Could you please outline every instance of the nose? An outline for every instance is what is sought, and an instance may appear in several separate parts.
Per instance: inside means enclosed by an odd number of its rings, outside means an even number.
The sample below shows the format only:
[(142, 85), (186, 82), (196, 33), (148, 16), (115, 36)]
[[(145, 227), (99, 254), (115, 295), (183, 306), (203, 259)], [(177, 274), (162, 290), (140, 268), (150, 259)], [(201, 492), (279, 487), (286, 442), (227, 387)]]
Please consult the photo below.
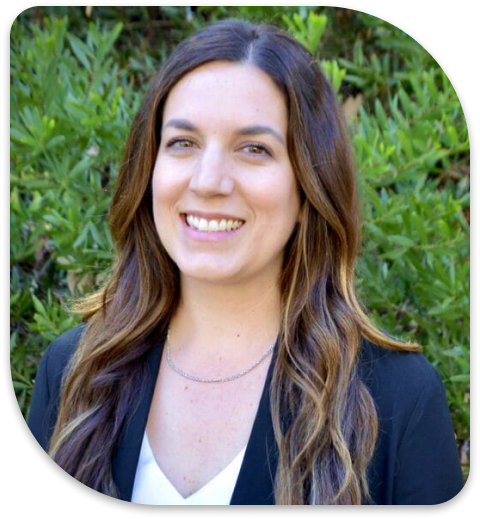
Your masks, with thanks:
[(233, 191), (234, 183), (229, 171), (228, 161), (221, 150), (215, 149), (205, 150), (200, 160), (196, 165), (189, 184), (189, 188), (197, 195), (203, 197), (225, 196), (229, 195)]

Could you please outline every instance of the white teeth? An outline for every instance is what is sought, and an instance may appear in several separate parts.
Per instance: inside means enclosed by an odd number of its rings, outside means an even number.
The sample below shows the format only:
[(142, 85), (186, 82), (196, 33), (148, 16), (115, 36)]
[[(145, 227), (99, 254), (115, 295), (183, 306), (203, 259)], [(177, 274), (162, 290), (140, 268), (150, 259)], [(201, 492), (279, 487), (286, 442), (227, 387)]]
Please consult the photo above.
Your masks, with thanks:
[(217, 231), (219, 227), (219, 223), (215, 220), (211, 220), (208, 224), (208, 231), (211, 232)]
[(200, 218), (191, 215), (187, 215), (186, 220), (188, 225), (197, 229), (201, 231), (208, 232), (229, 231), (237, 229), (242, 226), (244, 222), (239, 220), (227, 220), (223, 219), (220, 221), (216, 220), (212, 220), (208, 221), (204, 218)]

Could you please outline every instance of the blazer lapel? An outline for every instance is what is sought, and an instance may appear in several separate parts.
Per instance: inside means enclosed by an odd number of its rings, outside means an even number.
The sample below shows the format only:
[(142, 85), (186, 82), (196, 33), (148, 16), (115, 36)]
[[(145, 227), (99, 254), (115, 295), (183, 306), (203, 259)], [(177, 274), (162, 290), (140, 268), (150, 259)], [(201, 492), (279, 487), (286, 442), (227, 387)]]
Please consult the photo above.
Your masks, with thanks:
[[(269, 393), (275, 358), (273, 357), (271, 362), (244, 458), (230, 504), (235, 505), (274, 505), (273, 487), (277, 464), (277, 453), (270, 409), (270, 400)], [(138, 461), (149, 412), (159, 370), (165, 339), (164, 335), (151, 350), (147, 359), (148, 373), (143, 397), (128, 423), (124, 432), (120, 439), (112, 460), (112, 468), (113, 478), (119, 491), (119, 498), (126, 501), (131, 500)]]
[(119, 495), (120, 499), (127, 501), (131, 500), (136, 472), (143, 438), (153, 395), (159, 370), (161, 358), (165, 340), (164, 335), (149, 352), (147, 360), (147, 379), (144, 389), (143, 397), (134, 413), (127, 424), (125, 430), (120, 439), (112, 460), (112, 470), (113, 478), (119, 491)]
[(271, 361), (263, 391), (243, 461), (230, 504), (235, 505), (274, 505), (274, 482), (277, 466), (278, 453), (273, 430), (273, 426), (270, 408), (270, 387), (275, 359), (275, 355)]

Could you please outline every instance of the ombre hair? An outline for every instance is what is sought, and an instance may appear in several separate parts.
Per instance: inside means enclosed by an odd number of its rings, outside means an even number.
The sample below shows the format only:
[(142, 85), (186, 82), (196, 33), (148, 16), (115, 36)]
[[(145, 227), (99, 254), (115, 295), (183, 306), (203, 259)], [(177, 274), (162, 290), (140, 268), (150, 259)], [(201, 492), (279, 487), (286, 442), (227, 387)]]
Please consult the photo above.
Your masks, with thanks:
[(148, 353), (166, 330), (179, 302), (179, 272), (160, 241), (153, 220), (151, 179), (161, 135), (163, 106), (171, 89), (184, 75), (207, 62), (224, 61), (251, 64), (269, 75), (282, 93), (288, 109), (288, 151), (301, 194), (301, 217), (286, 247), (280, 283), (283, 311), (271, 387), (271, 410), (279, 457), (275, 485), (276, 504), (360, 504), (369, 500), (367, 470), (377, 439), (377, 417), (374, 403), (358, 372), (359, 355), (363, 339), (390, 349), (418, 351), (417, 345), (404, 345), (378, 331), (368, 320), (354, 293), (354, 267), (359, 244), (359, 223), (356, 178), (348, 136), (336, 97), (315, 60), (302, 45), (279, 29), (230, 19), (210, 26), (179, 44), (154, 79), (131, 128), (110, 211), (110, 228), (115, 247), (115, 262), (108, 282), (96, 293), (78, 305), (87, 324), (80, 343), (64, 377), (60, 410), (49, 453), (62, 468), (85, 484), (108, 495), (119, 497), (111, 472), (111, 457), (124, 426), (139, 402)]

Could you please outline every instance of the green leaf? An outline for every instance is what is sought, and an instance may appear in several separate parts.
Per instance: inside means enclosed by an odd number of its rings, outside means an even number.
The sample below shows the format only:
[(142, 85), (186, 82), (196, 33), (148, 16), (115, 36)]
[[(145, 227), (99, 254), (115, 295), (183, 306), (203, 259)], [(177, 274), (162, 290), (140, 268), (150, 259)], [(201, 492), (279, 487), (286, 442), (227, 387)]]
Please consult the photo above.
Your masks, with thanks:
[(407, 156), (411, 158), (415, 158), (418, 160), (417, 154), (415, 152), (412, 145), (412, 141), (409, 135), (403, 130), (399, 130), (395, 133), (401, 146), (403, 151), (405, 152)]
[(327, 23), (327, 16), (323, 15), (318, 15), (311, 11), (308, 16), (307, 23), (308, 27), (309, 43), (309, 51), (313, 54), (315, 53), (319, 45), (321, 39), (324, 33)]
[(451, 313), (451, 309), (449, 308), (451, 304), (455, 299), (455, 297), (451, 296), (445, 298), (440, 305), (436, 306), (437, 307), (432, 308), (428, 311), (428, 315), (432, 316), (436, 316), (443, 315)]
[(92, 56), (90, 49), (88, 48), (86, 44), (82, 42), (79, 38), (72, 34), (68, 34), (67, 38), (74, 53), (81, 63), (87, 70), (91, 70), (91, 64), (89, 60)]
[(91, 222), (89, 222), (89, 226), (90, 232), (94, 241), (97, 245), (102, 246), (104, 245), (104, 241), (96, 226)]
[(455, 127), (453, 125), (449, 125), (447, 128), (447, 132), (449, 143), (449, 145), (453, 147), (458, 145), (459, 143), (459, 139), (458, 134)]
[(56, 147), (64, 144), (67, 138), (63, 135), (58, 135), (50, 139), (46, 144), (46, 149), (50, 150)]
[(416, 244), (414, 241), (407, 237), (402, 235), (392, 235), (388, 237), (388, 242), (394, 245), (400, 245), (403, 247), (407, 248), (411, 248), (416, 246)]
[(457, 357), (462, 357), (462, 358), (466, 357), (466, 353), (465, 352), (460, 346), (457, 346), (451, 349), (442, 351), (442, 355), (444, 356), (456, 358)]
[(466, 383), (470, 383), (470, 375), (468, 374), (460, 374), (458, 375), (454, 375), (448, 378), (450, 379), (447, 379), (451, 382), (457, 382)]
[(85, 243), (88, 234), (90, 230), (89, 226), (88, 224), (83, 227), (83, 228), (81, 232), (73, 244), (73, 248), (76, 249), (78, 248)]
[[(18, 337), (18, 336), (17, 332), (13, 332), (10, 337), (10, 351), (15, 350)], [(19, 294), (18, 295), (19, 297)]]
[(47, 316), (47, 312), (44, 305), (42, 303), (34, 294), (31, 295), (32, 299), (35, 310), (41, 315), (45, 317)]
[(13, 386), (15, 390), (28, 389), (32, 386), (23, 382), (15, 381), (14, 379), (13, 384)]
[(399, 258), (404, 256), (406, 252), (406, 249), (402, 249), (398, 248), (400, 249), (394, 249), (394, 250), (383, 253), (379, 256), (383, 259), (387, 259), (394, 260), (399, 259)]

